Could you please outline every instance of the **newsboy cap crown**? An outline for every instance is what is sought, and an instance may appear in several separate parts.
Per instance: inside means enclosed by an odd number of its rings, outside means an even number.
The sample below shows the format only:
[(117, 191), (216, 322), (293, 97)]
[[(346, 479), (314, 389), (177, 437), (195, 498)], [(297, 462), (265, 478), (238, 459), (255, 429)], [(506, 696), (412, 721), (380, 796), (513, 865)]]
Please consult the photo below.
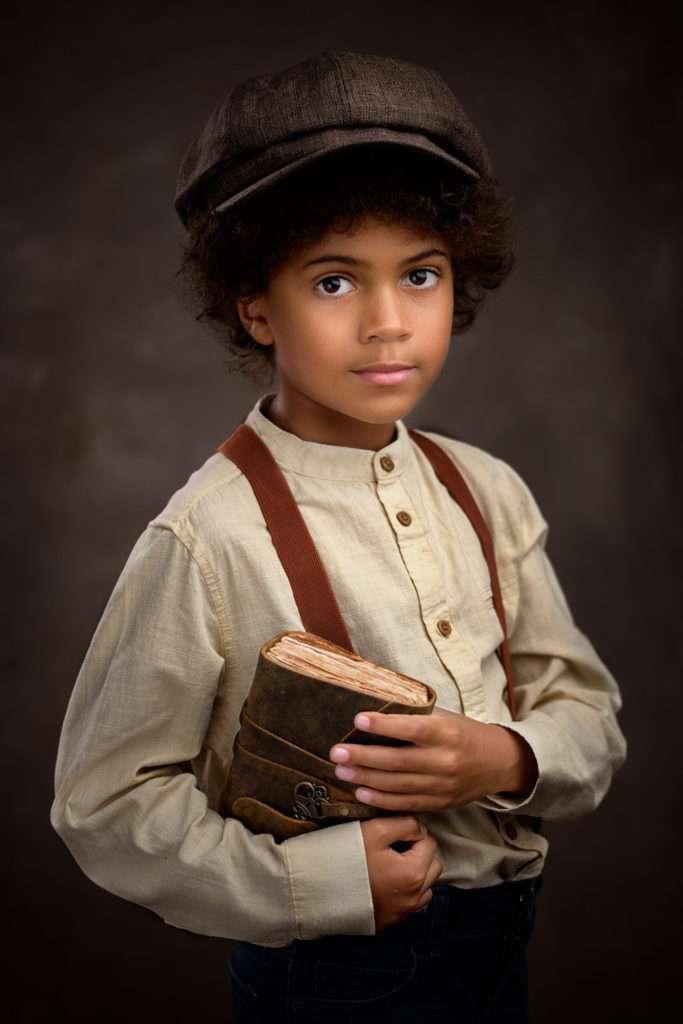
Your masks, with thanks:
[(480, 136), (447, 84), (435, 71), (404, 60), (369, 54), (327, 51), (273, 74), (249, 78), (234, 87), (211, 115), (201, 133), (186, 152), (179, 169), (174, 207), (186, 227), (194, 211), (221, 211), (270, 186), (297, 169), (326, 154), (355, 144), (384, 143), (416, 149), (441, 159), (472, 180), (492, 173), (489, 156)]

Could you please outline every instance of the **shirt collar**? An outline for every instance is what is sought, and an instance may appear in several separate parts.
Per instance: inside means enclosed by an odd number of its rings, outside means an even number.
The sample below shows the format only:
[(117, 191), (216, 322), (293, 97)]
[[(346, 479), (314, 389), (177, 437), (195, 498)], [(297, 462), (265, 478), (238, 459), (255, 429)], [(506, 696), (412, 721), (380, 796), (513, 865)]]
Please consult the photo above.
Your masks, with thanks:
[(274, 396), (274, 392), (259, 397), (244, 422), (255, 431), (268, 447), (280, 467), (306, 476), (329, 479), (372, 482), (386, 477), (389, 471), (393, 478), (401, 474), (408, 465), (412, 455), (412, 442), (406, 426), (401, 419), (395, 421), (396, 435), (393, 441), (377, 451), (315, 442), (304, 440), (292, 433), (281, 428), (265, 416), (262, 409)]

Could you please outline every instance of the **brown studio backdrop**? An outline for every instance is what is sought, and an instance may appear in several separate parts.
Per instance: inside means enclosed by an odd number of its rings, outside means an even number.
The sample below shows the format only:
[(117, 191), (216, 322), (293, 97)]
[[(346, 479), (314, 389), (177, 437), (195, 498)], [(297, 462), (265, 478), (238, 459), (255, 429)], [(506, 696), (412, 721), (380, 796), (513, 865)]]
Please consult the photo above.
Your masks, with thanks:
[(515, 202), (518, 267), (499, 293), (488, 298), (476, 329), (456, 341), (443, 374), (407, 424), (457, 435), (508, 460), (528, 480), (551, 526), (550, 550), (575, 615), (621, 683), (629, 759), (598, 813), (575, 822), (546, 825), (551, 847), (530, 960), (534, 1021), (635, 1020), (665, 999), (675, 968), (678, 832), (672, 754), (678, 743), (681, 653), (677, 618), (680, 493), (672, 473), (677, 442), (678, 310), (674, 302), (679, 230), (675, 215), (681, 94), (674, 87), (673, 5), (650, 3), (646, 20), (635, 5), (525, 2), (473, 10), (471, 5), (347, 4), (335, 8), (297, 2), (284, 9), (262, 5), (153, 3), (102, 10), (83, 6), (15, 8), (4, 35), (6, 156), (2, 219), (5, 296), (3, 436), (7, 477), (2, 522), (6, 562), (3, 735), (6, 824), (8, 933), (12, 938), (11, 1003), (15, 1020), (132, 1020), (228, 1019), (228, 944), (169, 928), (151, 913), (101, 891), (84, 877), (48, 823), (57, 740), (68, 696), (98, 619), (133, 542), (170, 495), (244, 417), (262, 389), (221, 371), (221, 350), (181, 307), (174, 278), (182, 232), (172, 208), (175, 167), (187, 143), (231, 83), (331, 47), (385, 53), (431, 65), (447, 79), (480, 129)]

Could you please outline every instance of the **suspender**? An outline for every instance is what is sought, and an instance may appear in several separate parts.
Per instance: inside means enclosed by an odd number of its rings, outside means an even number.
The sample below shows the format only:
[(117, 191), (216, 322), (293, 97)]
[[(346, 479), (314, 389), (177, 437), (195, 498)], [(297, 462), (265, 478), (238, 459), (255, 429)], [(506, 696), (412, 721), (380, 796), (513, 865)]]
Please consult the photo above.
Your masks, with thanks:
[(328, 577), (312, 538), (285, 478), (268, 447), (248, 425), (242, 424), (218, 449), (241, 469), (249, 481), (259, 504), (278, 555), (289, 580), (305, 629), (353, 652), (353, 647)]
[[(285, 478), (268, 447), (251, 427), (243, 423), (216, 449), (240, 468), (249, 481), (260, 507), (278, 555), (289, 580), (305, 629), (329, 640), (353, 652), (353, 647), (328, 577), (312, 538)], [(499, 654), (506, 674), (508, 703), (512, 719), (516, 719), (516, 705), (506, 624), (492, 538), (473, 496), (460, 472), (446, 453), (434, 442), (410, 428), (408, 433), (430, 461), (437, 476), (467, 516), (477, 534), (490, 574), (494, 606), (504, 635)]]

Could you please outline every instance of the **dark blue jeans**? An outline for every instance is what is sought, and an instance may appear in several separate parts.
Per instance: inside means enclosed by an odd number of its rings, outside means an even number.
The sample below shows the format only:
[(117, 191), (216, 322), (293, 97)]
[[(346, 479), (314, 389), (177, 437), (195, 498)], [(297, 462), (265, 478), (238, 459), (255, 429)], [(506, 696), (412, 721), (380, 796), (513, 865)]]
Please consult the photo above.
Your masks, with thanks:
[(534, 926), (537, 893), (543, 881), (539, 878), (468, 890), (435, 884), (432, 899), (426, 907), (373, 936), (329, 936), (307, 941), (296, 940), (284, 947), (270, 948), (234, 941), (230, 963), (234, 1024), (278, 1024), (382, 1022), (476, 1024), (528, 1024), (526, 948)]

